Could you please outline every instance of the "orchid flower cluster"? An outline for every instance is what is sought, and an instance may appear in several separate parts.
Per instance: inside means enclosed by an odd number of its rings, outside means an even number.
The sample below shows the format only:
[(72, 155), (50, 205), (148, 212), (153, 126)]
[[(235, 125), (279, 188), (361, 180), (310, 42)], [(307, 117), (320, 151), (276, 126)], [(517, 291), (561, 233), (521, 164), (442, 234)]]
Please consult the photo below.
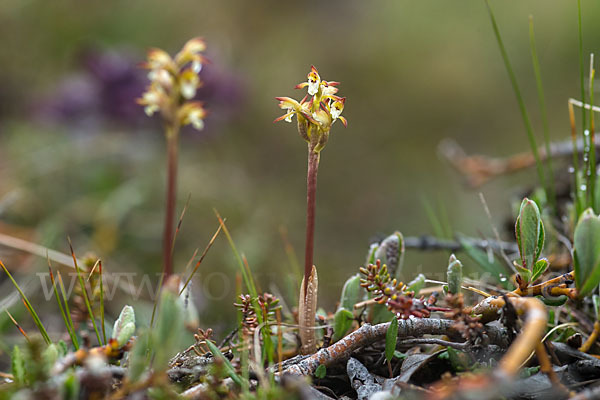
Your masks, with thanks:
[(328, 140), (331, 127), (335, 121), (339, 119), (347, 127), (347, 120), (341, 114), (344, 108), (346, 98), (337, 96), (338, 88), (339, 82), (322, 80), (316, 68), (312, 66), (306, 82), (301, 83), (295, 86), (296, 89), (300, 89), (307, 88), (308, 94), (299, 102), (292, 98), (288, 97), (277, 97), (280, 108), (286, 110), (286, 113), (273, 121), (276, 122), (283, 120), (287, 122), (292, 122), (293, 115), (297, 115), (298, 125), (298, 130), (302, 138), (309, 143), (315, 152), (318, 152), (324, 148)]
[(151, 82), (138, 103), (144, 106), (145, 113), (150, 116), (159, 111), (164, 119), (168, 124), (186, 125), (190, 124), (197, 130), (203, 129), (206, 112), (202, 102), (192, 101), (196, 94), (198, 88), (202, 86), (199, 74), (203, 66), (207, 61), (202, 54), (206, 48), (205, 42), (199, 38), (194, 38), (185, 43), (181, 51), (173, 58), (165, 51), (155, 48), (150, 50), (147, 55), (147, 60), (141, 66), (149, 70), (148, 77)]

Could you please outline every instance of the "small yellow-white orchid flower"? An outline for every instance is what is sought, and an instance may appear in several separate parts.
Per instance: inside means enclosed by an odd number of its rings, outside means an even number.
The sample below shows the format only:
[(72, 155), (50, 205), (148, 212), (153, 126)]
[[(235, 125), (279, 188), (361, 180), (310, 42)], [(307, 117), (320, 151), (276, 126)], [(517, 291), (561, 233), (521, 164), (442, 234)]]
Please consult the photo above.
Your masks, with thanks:
[(204, 119), (206, 118), (207, 112), (203, 106), (203, 102), (188, 102), (181, 108), (180, 112), (180, 116), (182, 125), (192, 125), (196, 129), (201, 131), (204, 127)]
[(197, 89), (200, 85), (200, 80), (198, 75), (190, 67), (181, 72), (179, 76), (179, 82), (181, 94), (185, 99), (192, 99), (196, 94)]
[(153, 48), (148, 51), (147, 56), (147, 61), (141, 64), (142, 68), (148, 69), (152, 71), (156, 70), (165, 69), (169, 71), (175, 71), (175, 65), (170, 55), (166, 52), (160, 49)]
[(340, 119), (344, 125), (345, 126), (347, 126), (347, 120), (343, 117), (341, 115), (342, 111), (343, 111), (346, 98), (345, 97), (341, 98), (334, 95), (333, 100), (329, 106), (331, 116), (333, 120), (332, 124), (335, 120)]
[(159, 84), (153, 83), (147, 89), (144, 93), (141, 99), (137, 99), (137, 103), (144, 106), (144, 111), (148, 116), (152, 116), (156, 112), (160, 110), (166, 99), (166, 95), (163, 89)]
[(308, 86), (308, 94), (312, 96), (318, 93), (319, 87), (321, 83), (321, 80), (317, 70), (314, 66), (311, 66), (311, 70), (307, 77), (307, 81), (299, 84), (295, 86), (296, 89), (300, 89)]
[(325, 80), (321, 81), (321, 85), (322, 95), (325, 97), (335, 95), (338, 91), (339, 89), (335, 86), (339, 85), (339, 82), (331, 81), (323, 81)]
[(276, 100), (279, 100), (279, 108), (286, 110), (285, 114), (275, 119), (274, 122), (277, 122), (283, 120), (287, 122), (292, 122), (293, 115), (309, 111), (309, 105), (306, 101), (308, 97), (306, 95), (301, 102), (299, 102), (292, 98), (288, 97), (276, 97)]
[(175, 57), (175, 62), (180, 68), (185, 66), (186, 64), (191, 63), (191, 69), (197, 74), (201, 71), (202, 67), (207, 61), (200, 53), (204, 52), (206, 49), (206, 44), (202, 38), (195, 38), (190, 40), (184, 45), (182, 49)]

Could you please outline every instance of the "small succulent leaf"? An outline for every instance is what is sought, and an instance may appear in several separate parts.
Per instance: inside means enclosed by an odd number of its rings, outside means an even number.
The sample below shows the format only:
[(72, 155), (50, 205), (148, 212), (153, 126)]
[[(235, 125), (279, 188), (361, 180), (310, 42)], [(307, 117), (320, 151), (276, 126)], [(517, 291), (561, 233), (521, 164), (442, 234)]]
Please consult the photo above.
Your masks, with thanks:
[(42, 353), (42, 358), (45, 364), (46, 369), (49, 371), (57, 360), (58, 360), (59, 356), (59, 351), (56, 345), (52, 343), (52, 344), (48, 345), (44, 351)]
[(340, 307), (349, 310), (353, 310), (355, 304), (359, 302), (361, 297), (360, 275), (356, 274), (348, 279), (345, 283), (343, 287), (340, 302)]
[(152, 336), (149, 330), (138, 335), (134, 345), (129, 354), (128, 365), (129, 372), (128, 375), (129, 382), (136, 382), (141, 378), (148, 365), (148, 352), (152, 344)]
[(123, 307), (118, 318), (114, 324), (112, 336), (113, 338), (117, 339), (118, 345), (121, 346), (125, 345), (127, 342), (135, 332), (135, 314), (134, 310), (131, 306), (127, 305)]
[(74, 370), (71, 370), (68, 374), (64, 381), (62, 385), (62, 391), (61, 395), (63, 400), (79, 400), (80, 385)]
[(448, 292), (452, 294), (456, 294), (460, 293), (461, 289), (462, 281), (462, 263), (452, 254), (449, 259), (449, 264), (447, 270)]
[(587, 209), (582, 214), (575, 229), (574, 238), (574, 248), (573, 252), (575, 279), (576, 285), (580, 296), (582, 297), (588, 294), (597, 286), (600, 281), (600, 218), (594, 214), (592, 209)]
[(327, 372), (326, 367), (324, 364), (320, 364), (316, 369), (314, 375), (316, 378), (321, 379), (325, 378)]
[(396, 350), (395, 352), (394, 350), (394, 357), (399, 359), (402, 360), (406, 358), (407, 356), (407, 355), (401, 352)]
[(549, 263), (547, 259), (539, 259), (534, 265), (532, 274), (531, 278), (531, 282), (535, 282), (539, 277), (543, 275), (549, 266)]
[(26, 383), (26, 375), (25, 362), (23, 356), (23, 354), (18, 346), (14, 346), (13, 350), (11, 354), (11, 372), (13, 376), (14, 382), (19, 385), (22, 385)]
[(390, 323), (390, 325), (386, 333), (385, 355), (386, 361), (390, 362), (393, 359), (396, 348), (397, 339), (398, 335), (398, 321), (395, 317)]
[(334, 320), (334, 332), (333, 341), (335, 342), (343, 338), (351, 327), (354, 320), (354, 316), (352, 312), (346, 309), (342, 308), (335, 313)]
[(425, 284), (426, 277), (422, 274), (417, 275), (412, 281), (407, 284), (407, 291), (411, 291), (415, 293), (415, 297), (419, 294), (420, 290), (422, 290)]
[(522, 203), (519, 215), (516, 232), (519, 236), (518, 239), (520, 251), (521, 259), (526, 268), (531, 270), (536, 260), (536, 255), (538, 251), (538, 245), (540, 241), (540, 234), (541, 218), (538, 206), (534, 201), (525, 198)]
[(594, 294), (592, 298), (595, 315), (596, 321), (600, 320), (599, 318), (600, 314), (600, 296)]
[(234, 367), (230, 362), (221, 352), (216, 345), (207, 339), (206, 344), (211, 352), (215, 358), (219, 358), (223, 362), (226, 371), (229, 377), (237, 384), (241, 386), (242, 382), (241, 378), (235, 371)]
[(404, 243), (402, 235), (398, 232), (395, 233), (385, 238), (380, 244), (374, 255), (375, 260), (379, 259), (382, 263), (387, 265), (391, 276), (394, 277), (398, 271), (398, 267), (403, 256), (404, 250)]
[(175, 294), (168, 290), (163, 290), (161, 294), (159, 313), (153, 333), (152, 341), (156, 344), (154, 348), (154, 358), (152, 366), (156, 371), (167, 370), (169, 360), (179, 351), (185, 334), (184, 315), (185, 311), (179, 299)]

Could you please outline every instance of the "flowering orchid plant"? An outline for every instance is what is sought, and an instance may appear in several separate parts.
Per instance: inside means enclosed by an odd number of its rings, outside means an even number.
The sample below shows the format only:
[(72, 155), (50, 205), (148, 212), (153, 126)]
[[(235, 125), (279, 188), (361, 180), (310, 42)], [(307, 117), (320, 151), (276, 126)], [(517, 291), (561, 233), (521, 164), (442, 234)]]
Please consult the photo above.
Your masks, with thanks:
[(287, 111), (273, 122), (281, 121), (292, 122), (294, 115), (297, 117), (299, 134), (308, 144), (307, 201), (307, 215), (304, 277), (301, 286), (299, 302), (299, 313), (300, 336), (302, 344), (302, 353), (309, 354), (316, 350), (315, 334), (313, 329), (316, 311), (318, 283), (316, 268), (313, 263), (317, 176), (320, 153), (327, 143), (332, 125), (339, 119), (347, 127), (347, 121), (342, 115), (346, 98), (337, 96), (339, 82), (322, 80), (316, 68), (312, 66), (305, 82), (296, 85), (296, 89), (307, 88), (308, 94), (299, 102), (289, 97), (277, 97), (280, 108)]
[(138, 101), (144, 108), (145, 113), (149, 116), (159, 112), (165, 124), (165, 134), (167, 141), (167, 191), (166, 208), (163, 241), (163, 273), (168, 276), (172, 273), (172, 253), (174, 237), (174, 228), (176, 193), (178, 141), (180, 126), (190, 125), (199, 130), (203, 129), (207, 113), (202, 102), (194, 101), (198, 88), (202, 87), (202, 82), (199, 76), (203, 66), (207, 61), (202, 54), (206, 48), (205, 42), (200, 38), (194, 38), (185, 43), (182, 49), (173, 58), (166, 52), (160, 49), (152, 49), (148, 52), (147, 61), (140, 65), (149, 70), (148, 77), (151, 83)]
[(320, 152), (326, 145), (331, 127), (335, 121), (339, 119), (347, 127), (347, 120), (341, 114), (344, 108), (346, 98), (337, 96), (339, 82), (322, 80), (316, 68), (311, 65), (311, 70), (308, 75), (307, 80), (295, 86), (296, 89), (300, 89), (307, 88), (308, 94), (299, 102), (292, 98), (288, 97), (277, 97), (280, 108), (286, 110), (286, 113), (273, 121), (276, 122), (283, 120), (287, 122), (292, 122), (293, 116), (296, 115), (298, 120), (298, 130), (302, 138), (314, 147), (314, 152)]
[(143, 105), (145, 113), (150, 116), (157, 112), (161, 113), (162, 118), (168, 123), (182, 125), (190, 124), (195, 128), (199, 130), (203, 129), (206, 112), (201, 102), (191, 100), (196, 96), (197, 90), (202, 84), (199, 75), (203, 65), (207, 61), (201, 53), (205, 51), (206, 45), (202, 39), (195, 38), (188, 41), (179, 53), (173, 58), (166, 52), (160, 49), (151, 49), (148, 53), (146, 62), (142, 63), (142, 67), (149, 70), (148, 77), (151, 83), (137, 103)]

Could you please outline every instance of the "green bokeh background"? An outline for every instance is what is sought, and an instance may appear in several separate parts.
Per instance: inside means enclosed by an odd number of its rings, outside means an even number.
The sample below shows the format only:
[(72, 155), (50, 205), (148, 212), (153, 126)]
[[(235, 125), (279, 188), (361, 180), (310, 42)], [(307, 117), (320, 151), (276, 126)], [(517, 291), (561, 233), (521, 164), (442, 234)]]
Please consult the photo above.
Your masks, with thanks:
[[(346, 97), (347, 130), (337, 123), (322, 157), (318, 189), (315, 261), (320, 275), (320, 305), (332, 309), (346, 276), (357, 271), (374, 236), (400, 230), (407, 236), (432, 232), (424, 205), (424, 197), (440, 215), (445, 212), (453, 230), (476, 236), (491, 236), (491, 228), (476, 192), (465, 189), (458, 175), (436, 154), (440, 140), (454, 137), (468, 152), (504, 156), (528, 149), (527, 139), (483, 1), (466, 0), (442, 1), (230, 1), (63, 1), (3, 0), (0, 4), (0, 69), (4, 92), (0, 109), (0, 191), (2, 231), (66, 252), (66, 236), (70, 234), (79, 255), (91, 250), (103, 258), (106, 271), (141, 271), (153, 274), (160, 270), (164, 182), (164, 149), (159, 122), (134, 131), (108, 125), (99, 132), (81, 132), (74, 126), (44, 126), (28, 120), (26, 109), (39, 95), (50, 92), (63, 77), (78, 70), (77, 55), (86, 47), (129, 49), (141, 62), (148, 47), (160, 47), (174, 54), (189, 37), (204, 36), (216, 63), (243, 81), (244, 103), (212, 135), (183, 136), (180, 165), (178, 210), (182, 208), (189, 193), (192, 197), (175, 249), (176, 266), (180, 272), (196, 247), (203, 248), (218, 225), (212, 207), (224, 216), (239, 249), (244, 252), (263, 290), (284, 290), (284, 279), (291, 271), (279, 230), (285, 227), (302, 264), (305, 209), (306, 149), (293, 125), (271, 122), (280, 115), (274, 96), (303, 97), (292, 87), (303, 79), (313, 63), (324, 79), (341, 81), (340, 94)], [(568, 138), (567, 97), (580, 97), (576, 2), (492, 1), (492, 5), (539, 138), (542, 132), (529, 50), (528, 17), (533, 14), (547, 102), (551, 136), (555, 140)], [(202, 326), (233, 325), (236, 262), (223, 237), (219, 238), (207, 257), (194, 283)], [(510, 203), (535, 176), (533, 170), (497, 180), (482, 189), (497, 225), (510, 215)], [(598, 1), (582, 0), (585, 56), (599, 47)], [(405, 275), (410, 278), (418, 271), (443, 272), (448, 254), (426, 255), (412, 250), (406, 257)], [(1, 250), (19, 277), (44, 269), (44, 259), (16, 257), (13, 251)], [(115, 310), (133, 300), (124, 295), (108, 308)], [(216, 270), (229, 279), (204, 279)], [(466, 261), (467, 272), (475, 273), (477, 267)]]

